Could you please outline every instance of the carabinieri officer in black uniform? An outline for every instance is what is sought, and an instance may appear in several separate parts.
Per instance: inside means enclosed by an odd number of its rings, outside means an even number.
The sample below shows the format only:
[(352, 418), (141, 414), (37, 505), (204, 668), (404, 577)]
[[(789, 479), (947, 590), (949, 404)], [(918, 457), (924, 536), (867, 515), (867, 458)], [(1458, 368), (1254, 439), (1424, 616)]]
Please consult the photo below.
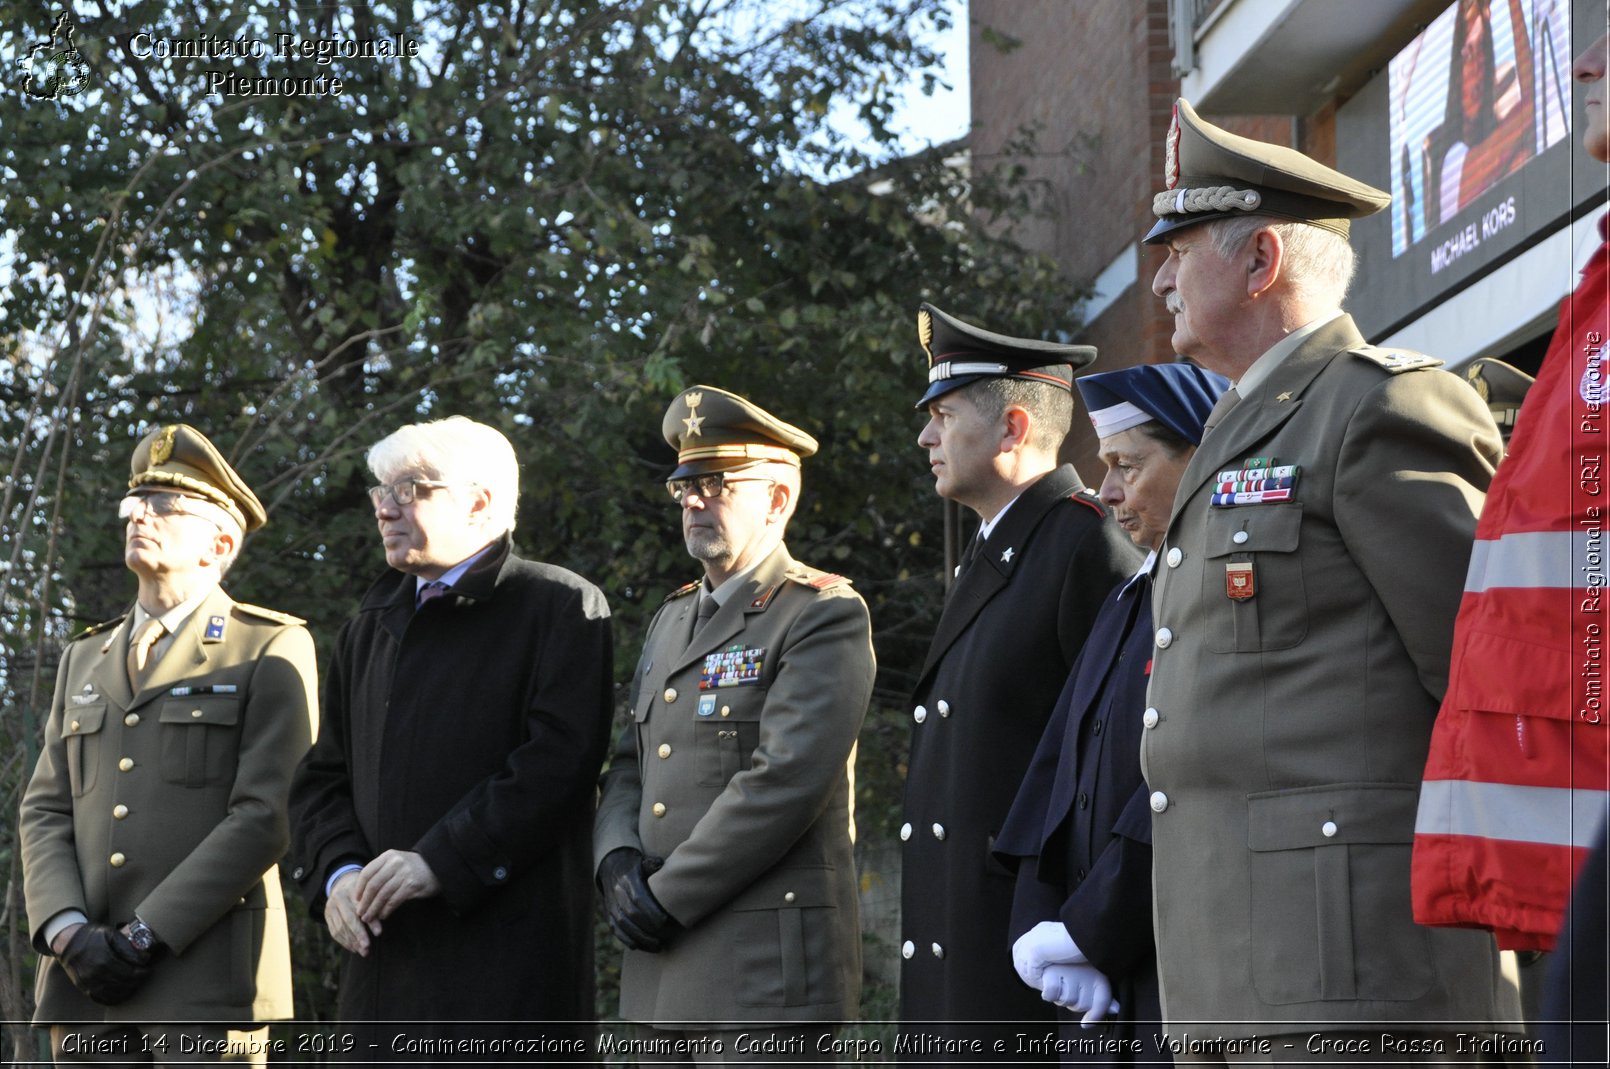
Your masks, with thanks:
[(911, 705), (913, 736), (904, 803), (900, 1057), (949, 1059), (978, 1042), (987, 1057), (996, 1038), (1012, 1053), (1022, 1021), (1052, 1022), (1052, 1008), (1017, 979), (1005, 949), (1012, 890), (1011, 872), (991, 857), (991, 848), (1063, 683), (1108, 592), (1131, 576), (1142, 558), (1074, 470), (1056, 457), (1072, 421), (1072, 373), (1096, 356), (1090, 347), (1007, 337), (968, 325), (927, 304), (919, 311), (919, 338), (930, 361), (929, 387), (916, 406), (930, 416), (917, 441), (926, 450), (938, 494), (973, 509), (982, 523), (941, 614)]

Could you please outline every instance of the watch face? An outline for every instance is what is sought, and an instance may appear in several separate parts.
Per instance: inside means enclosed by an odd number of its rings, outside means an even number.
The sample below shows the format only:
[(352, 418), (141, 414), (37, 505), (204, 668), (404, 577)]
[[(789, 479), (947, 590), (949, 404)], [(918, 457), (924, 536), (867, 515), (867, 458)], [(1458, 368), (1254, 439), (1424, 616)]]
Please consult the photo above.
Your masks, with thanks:
[(148, 951), (154, 946), (155, 940), (154, 934), (151, 929), (142, 923), (135, 923), (130, 926), (129, 938), (132, 945), (140, 951)]

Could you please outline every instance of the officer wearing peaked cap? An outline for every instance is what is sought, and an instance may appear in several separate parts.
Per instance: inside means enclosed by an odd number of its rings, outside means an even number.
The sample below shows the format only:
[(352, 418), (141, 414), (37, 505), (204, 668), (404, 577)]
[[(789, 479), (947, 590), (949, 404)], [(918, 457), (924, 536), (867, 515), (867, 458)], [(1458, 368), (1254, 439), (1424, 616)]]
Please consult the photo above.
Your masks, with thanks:
[(1409, 847), (1432, 722), (1448, 679), (1448, 651), (1477, 513), (1501, 451), (1497, 429), (1473, 391), (1427, 356), (1369, 347), (1341, 306), (1353, 265), (1347, 224), (1388, 204), (1386, 195), (1286, 148), (1233, 136), (1203, 120), (1182, 100), (1168, 141), (1166, 187), (1153, 201), (1158, 222), (1146, 239), (1168, 250), (1152, 286), (1173, 314), (1175, 351), (1233, 380), (1180, 482), (1161, 551), (1154, 600), (1153, 668), (1146, 703), (1158, 716), (1140, 744), (1152, 818), (1155, 929), (1163, 1014), (1173, 1035), (1210, 1021), (1217, 1036), (1287, 1038), (1301, 1052), (1311, 1036), (1372, 1030), (1366, 1060), (1381, 1056), (1380, 1035), (1418, 1038), (1447, 1020), (1476, 1031), (1513, 1028), (1518, 1009), (1486, 933), (1419, 929), (1409, 911)]
[(904, 800), (900, 1016), (907, 1038), (900, 1057), (921, 1061), (931, 1039), (1004, 1040), (1002, 1050), (1015, 1052), (1023, 1021), (1053, 1022), (1055, 1008), (1017, 980), (1007, 948), (1012, 881), (989, 853), (1058, 695), (1106, 594), (1133, 572), (1141, 557), (1071, 467), (1056, 460), (1073, 414), (1072, 373), (1096, 358), (1092, 347), (1016, 338), (984, 330), (924, 303), (918, 313), (918, 341), (928, 361), (927, 386), (916, 406), (928, 415), (917, 444), (925, 450), (937, 493), (976, 512), (981, 525), (947, 598), (909, 706), (913, 733)]
[(1533, 376), (1506, 362), (1493, 357), (1482, 357), (1470, 362), (1463, 370), (1465, 380), (1486, 404), (1507, 442), (1514, 430), (1516, 418), (1534, 380)]
[(800, 461), (818, 451), (816, 439), (740, 396), (709, 386), (693, 386), (672, 399), (661, 427), (678, 460), (666, 487), (678, 507), (686, 549), (703, 566), (703, 577), (673, 593), (651, 621), (632, 684), (633, 707), (603, 781), (593, 840), (598, 882), (610, 927), (624, 946), (620, 1013), (657, 1041), (720, 1040), (729, 1059), (743, 1057), (742, 1032), (763, 1061), (822, 1059), (820, 1041), (857, 1012), (861, 972), (851, 793), (855, 742), (867, 707), (875, 670), (867, 608), (846, 580), (794, 561), (782, 540), (801, 488)]
[(294, 617), (234, 602), (218, 585), (248, 532), (266, 520), (260, 501), (202, 433), (184, 424), (153, 429), (136, 447), (119, 516), (125, 520), (125, 562), (138, 579), (138, 597), (129, 613), (81, 635), (63, 651), (42, 751), (22, 801), (20, 823), (25, 897), (33, 944), (40, 953), (35, 1025), (49, 1028), (57, 1060), (147, 1061), (178, 1049), (177, 1031), (215, 1041), (250, 1023), (288, 1018), (292, 1011), (287, 930), (275, 863), (286, 849), (286, 793), (294, 765), (309, 746), (315, 710), (316, 673), (312, 640)]

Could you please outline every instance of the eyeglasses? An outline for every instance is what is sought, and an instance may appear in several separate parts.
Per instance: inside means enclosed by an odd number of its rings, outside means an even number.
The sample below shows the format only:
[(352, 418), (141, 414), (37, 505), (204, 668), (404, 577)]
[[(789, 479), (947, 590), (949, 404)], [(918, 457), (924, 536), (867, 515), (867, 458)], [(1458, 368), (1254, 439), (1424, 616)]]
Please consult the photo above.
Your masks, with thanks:
[(733, 478), (724, 473), (710, 473), (667, 480), (666, 488), (673, 501), (681, 504), (689, 492), (695, 492), (701, 499), (712, 500), (723, 496), (727, 488), (737, 484), (759, 482), (775, 484), (775, 480), (764, 478)]
[(209, 502), (174, 492), (127, 495), (119, 501), (118, 518), (125, 521), (131, 519), (143, 509), (149, 514), (160, 517), (179, 515), (193, 516), (218, 525), (216, 520), (208, 514), (207, 509), (216, 507)]
[(416, 478), (411, 478), (398, 481), (391, 484), (371, 487), (367, 492), (374, 508), (380, 508), (388, 496), (397, 506), (404, 506), (415, 502), (421, 490), (427, 492), (448, 487), (450, 483)]

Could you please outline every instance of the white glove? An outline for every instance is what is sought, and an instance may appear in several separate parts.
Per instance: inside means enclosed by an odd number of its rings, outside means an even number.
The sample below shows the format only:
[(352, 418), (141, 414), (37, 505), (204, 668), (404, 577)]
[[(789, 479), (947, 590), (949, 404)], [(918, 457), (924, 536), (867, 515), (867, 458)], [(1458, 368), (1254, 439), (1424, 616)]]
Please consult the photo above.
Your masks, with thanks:
[(1112, 996), (1111, 982), (1100, 971), (1088, 964), (1053, 964), (1045, 969), (1041, 986), (1042, 998), (1074, 1013), (1085, 1013), (1080, 1024), (1087, 1029), (1109, 1014), (1116, 1014), (1120, 1008), (1119, 1004)]
[(1040, 988), (1042, 975), (1048, 965), (1082, 963), (1087, 960), (1074, 942), (1066, 926), (1058, 921), (1041, 921), (1013, 943), (1013, 965), (1025, 984), (1034, 988)]

